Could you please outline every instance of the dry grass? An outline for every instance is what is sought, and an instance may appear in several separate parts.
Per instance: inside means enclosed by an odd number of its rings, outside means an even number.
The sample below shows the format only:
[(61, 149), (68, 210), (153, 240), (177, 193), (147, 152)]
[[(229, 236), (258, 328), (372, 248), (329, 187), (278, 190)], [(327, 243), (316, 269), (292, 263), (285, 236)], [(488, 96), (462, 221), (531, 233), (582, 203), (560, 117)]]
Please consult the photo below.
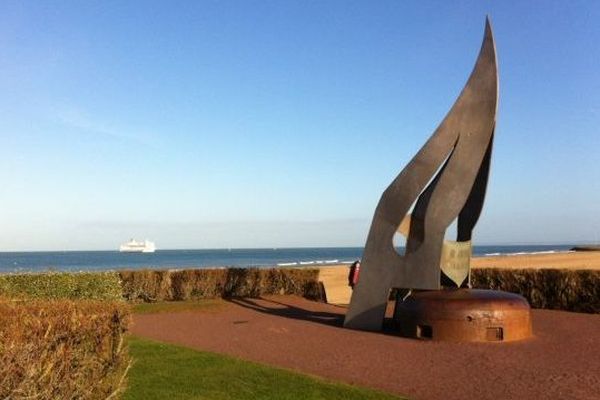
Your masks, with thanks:
[(129, 358), (123, 344), (123, 335), (129, 323), (129, 308), (124, 302), (116, 302), (53, 300), (37, 300), (21, 301), (0, 299), (0, 398), (17, 400), (32, 399), (102, 399), (116, 398), (124, 384), (124, 379), (129, 366)]
[(159, 270), (147, 270), (125, 271), (119, 271), (124, 298), (130, 301), (154, 302), (159, 301), (190, 300), (237, 297), (258, 297), (262, 295), (277, 294), (296, 295), (319, 301), (323, 297), (318, 281), (319, 269), (267, 269), (245, 268), (227, 268), (227, 269)]

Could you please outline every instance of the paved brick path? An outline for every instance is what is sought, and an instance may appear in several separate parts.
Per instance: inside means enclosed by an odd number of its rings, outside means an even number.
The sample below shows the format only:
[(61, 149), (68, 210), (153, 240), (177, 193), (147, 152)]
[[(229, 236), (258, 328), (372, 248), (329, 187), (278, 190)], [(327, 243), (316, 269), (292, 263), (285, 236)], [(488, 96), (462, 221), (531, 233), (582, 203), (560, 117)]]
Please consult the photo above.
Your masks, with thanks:
[(518, 343), (460, 344), (416, 341), (387, 334), (347, 330), (340, 327), (345, 308), (313, 302), (294, 297), (276, 296), (259, 300), (253, 299), (232, 300), (216, 311), (194, 311), (134, 316), (134, 334), (204, 350), (222, 353), (359, 385), (373, 387), (407, 396), (411, 399), (537, 399), (600, 399), (600, 315), (593, 315), (540, 310), (532, 311), (536, 338)]

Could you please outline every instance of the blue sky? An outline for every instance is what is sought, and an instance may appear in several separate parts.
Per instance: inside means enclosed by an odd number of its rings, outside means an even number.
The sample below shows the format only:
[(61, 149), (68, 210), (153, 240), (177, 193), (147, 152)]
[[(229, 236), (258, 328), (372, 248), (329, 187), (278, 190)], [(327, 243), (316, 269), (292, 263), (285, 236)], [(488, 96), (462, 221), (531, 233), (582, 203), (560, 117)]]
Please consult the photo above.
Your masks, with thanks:
[(0, 250), (113, 249), (130, 237), (154, 239), (159, 248), (274, 247), (295, 246), (363, 246), (375, 206), (383, 190), (429, 137), (457, 97), (471, 70), (481, 42), (486, 14), (491, 16), (497, 44), (500, 75), (500, 101), (490, 183), (484, 211), (474, 235), (475, 244), (600, 242), (600, 23), (600, 3), (591, 1), (467, 2), (330, 1), (46, 2), (2, 1), (0, 11)]

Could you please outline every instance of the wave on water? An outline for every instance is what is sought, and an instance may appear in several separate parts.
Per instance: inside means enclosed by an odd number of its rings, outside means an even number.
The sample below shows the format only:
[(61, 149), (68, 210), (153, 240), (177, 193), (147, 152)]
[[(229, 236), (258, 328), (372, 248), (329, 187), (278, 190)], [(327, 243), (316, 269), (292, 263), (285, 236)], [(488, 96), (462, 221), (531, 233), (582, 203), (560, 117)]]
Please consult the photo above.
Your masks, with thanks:
[(340, 264), (350, 264), (354, 261), (339, 261), (339, 259), (332, 259), (330, 260), (317, 260), (293, 262), (282, 262), (275, 264), (278, 266), (294, 266), (298, 265), (302, 266), (315, 265)]

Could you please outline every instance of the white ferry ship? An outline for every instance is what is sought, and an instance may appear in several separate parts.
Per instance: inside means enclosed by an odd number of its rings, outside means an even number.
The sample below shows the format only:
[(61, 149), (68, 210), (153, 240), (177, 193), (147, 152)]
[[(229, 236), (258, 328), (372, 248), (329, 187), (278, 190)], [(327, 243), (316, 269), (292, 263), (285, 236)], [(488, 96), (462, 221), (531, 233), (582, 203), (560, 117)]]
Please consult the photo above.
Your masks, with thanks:
[(147, 240), (139, 242), (131, 238), (129, 241), (121, 245), (119, 249), (120, 252), (131, 252), (148, 253), (152, 253), (156, 251), (155, 243)]

